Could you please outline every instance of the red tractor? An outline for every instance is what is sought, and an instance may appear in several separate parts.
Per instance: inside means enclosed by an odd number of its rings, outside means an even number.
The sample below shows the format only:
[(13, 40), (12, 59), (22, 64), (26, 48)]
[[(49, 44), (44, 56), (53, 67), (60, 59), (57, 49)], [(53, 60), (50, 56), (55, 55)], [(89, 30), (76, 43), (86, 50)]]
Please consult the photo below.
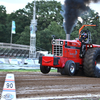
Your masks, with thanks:
[(95, 25), (84, 25), (80, 28), (79, 33), (79, 39), (74, 40), (70, 40), (54, 39), (53, 37), (52, 44), (52, 55), (48, 56), (40, 56), (39, 58), (40, 68), (41, 72), (45, 74), (49, 73), (49, 72), (52, 66), (53, 67), (58, 69), (58, 70), (61, 74), (62, 75), (68, 75), (72, 76), (75, 75), (76, 72), (81, 68), (83, 68), (83, 70), (86, 76), (96, 77), (100, 77), (100, 45), (91, 44), (91, 34), (89, 30), (81, 30), (86, 26), (97, 26)]

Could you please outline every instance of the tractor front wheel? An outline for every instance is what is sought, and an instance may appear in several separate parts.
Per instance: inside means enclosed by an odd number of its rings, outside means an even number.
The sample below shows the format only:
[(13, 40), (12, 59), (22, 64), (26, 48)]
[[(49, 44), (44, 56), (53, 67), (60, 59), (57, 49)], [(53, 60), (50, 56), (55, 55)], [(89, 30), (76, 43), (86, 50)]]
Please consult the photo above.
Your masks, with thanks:
[(76, 67), (76, 66), (74, 62), (75, 61), (69, 60), (68, 60), (65, 65), (65, 68), (64, 68), (67, 75), (71, 76), (75, 75)]
[(44, 66), (40, 65), (40, 71), (45, 74), (49, 73), (51, 69), (52, 68), (48, 66)]
[(83, 67), (85, 75), (91, 77), (100, 77), (100, 48), (91, 48), (93, 49), (88, 49), (85, 55), (84, 60), (83, 66), (84, 65)]

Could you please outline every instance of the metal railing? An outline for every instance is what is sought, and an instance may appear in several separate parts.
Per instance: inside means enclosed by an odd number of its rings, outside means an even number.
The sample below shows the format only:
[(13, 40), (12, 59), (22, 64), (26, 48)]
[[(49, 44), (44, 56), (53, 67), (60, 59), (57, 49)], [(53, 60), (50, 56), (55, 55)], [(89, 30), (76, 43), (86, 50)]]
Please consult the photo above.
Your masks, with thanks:
[[(0, 43), (0, 57), (29, 57), (30, 46), (28, 45), (12, 44), (10, 43)], [(37, 51), (46, 51), (46, 50), (39, 47), (36, 47), (36, 53), (36, 57), (40, 57), (38, 56), (42, 54), (38, 52)]]
[(5, 48), (14, 49), (18, 49), (29, 50), (30, 48), (30, 46), (26, 45), (15, 44), (5, 43), (0, 43), (0, 48)]
[[(28, 45), (23, 45), (17, 44), (5, 43), (0, 43), (0, 48), (4, 48), (17, 49), (30, 50), (30, 46)], [(44, 49), (39, 47), (36, 47), (36, 50), (39, 51), (48, 51)]]

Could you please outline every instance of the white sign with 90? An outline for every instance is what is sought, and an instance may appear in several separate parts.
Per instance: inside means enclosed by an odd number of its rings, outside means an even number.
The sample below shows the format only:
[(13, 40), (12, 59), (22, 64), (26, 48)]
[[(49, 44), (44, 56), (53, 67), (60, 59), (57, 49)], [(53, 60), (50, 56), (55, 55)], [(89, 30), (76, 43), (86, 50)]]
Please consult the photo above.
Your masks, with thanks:
[(2, 94), (1, 99), (2, 100), (16, 100), (16, 96), (15, 83), (14, 74), (7, 74), (6, 77), (4, 85)]

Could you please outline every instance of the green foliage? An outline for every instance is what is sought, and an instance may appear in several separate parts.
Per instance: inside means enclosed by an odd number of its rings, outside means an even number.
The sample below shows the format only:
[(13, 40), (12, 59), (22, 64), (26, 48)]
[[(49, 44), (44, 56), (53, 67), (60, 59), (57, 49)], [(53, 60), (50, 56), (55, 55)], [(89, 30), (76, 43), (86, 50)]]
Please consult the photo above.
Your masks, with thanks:
[(2, 4), (0, 7), (0, 42), (6, 42), (7, 28), (6, 29), (7, 25), (6, 26), (7, 18), (6, 9)]
[(16, 43), (19, 44), (29, 45), (30, 41), (30, 30), (29, 26), (26, 26), (24, 30), (20, 35), (20, 37), (17, 41)]
[(52, 34), (50, 30), (46, 29), (45, 30), (38, 32), (37, 33), (37, 42), (36, 42), (38, 47), (42, 48), (46, 50), (50, 50), (51, 46), (51, 34)]
[(7, 17), (6, 13), (6, 9), (2, 4), (0, 7), (0, 24), (2, 24), (6, 25), (6, 17)]
[(38, 32), (37, 35), (37, 43), (38, 47), (44, 48), (45, 49), (49, 51), (51, 50), (51, 48), (52, 44), (51, 46), (52, 35), (55, 35), (56, 38), (61, 39), (65, 39), (65, 34), (64, 30), (61, 26), (56, 23), (58, 22), (53, 21), (55, 22), (51, 22), (49, 26), (42, 31)]
[[(86, 20), (85, 21), (83, 21), (83, 24), (87, 23), (87, 24), (93, 24), (93, 25), (97, 25), (97, 27), (93, 27), (93, 26), (92, 27), (86, 27), (84, 28), (86, 30), (88, 29), (91, 32), (91, 36), (92, 36), (92, 42), (93, 44), (100, 44), (100, 39), (99, 38), (100, 37), (100, 25), (99, 25), (100, 22), (99, 21), (99, 19), (97, 19), (97, 14), (98, 14), (97, 12), (95, 13), (93, 10), (90, 10), (90, 12), (87, 18), (87, 16), (86, 17), (84, 16)], [(83, 17), (82, 18), (83, 18)], [(84, 19), (83, 19), (84, 20)]]
[[(41, 1), (36, 1), (36, 13), (37, 25), (36, 40), (36, 44), (37, 46), (47, 50), (50, 51), (51, 51), (51, 42), (52, 38), (51, 35), (56, 35), (54, 36), (58, 39), (65, 39), (66, 35), (63, 27), (62, 26), (63, 22), (63, 18), (61, 14), (59, 13), (62, 11), (61, 8), (61, 3), (54, 0), (50, 0), (46, 1), (44, 0), (39, 0)], [(0, 42), (4, 42), (8, 43), (10, 42), (11, 30), (11, 24), (13, 19), (16, 23), (16, 34), (13, 35), (13, 43), (29, 45), (30, 43), (30, 28), (31, 19), (33, 18), (33, 14), (34, 0), (32, 3), (28, 3), (25, 7), (26, 8), (20, 9), (10, 14), (6, 14), (6, 8), (2, 5), (0, 5)], [(83, 20), (82, 24), (79, 20), (78, 22), (71, 34), (71, 38), (72, 40), (79, 37), (78, 36), (79, 30), (83, 24), (98, 24), (99, 26), (97, 27), (89, 27), (83, 28), (90, 30), (92, 35), (92, 42), (96, 44), (100, 44), (100, 38), (99, 40), (100, 35), (100, 31), (99, 19), (97, 19), (97, 13), (96, 13), (92, 10), (90, 10), (90, 13), (85, 15), (82, 15), (81, 17)]]
[(53, 21), (53, 23), (52, 21), (48, 27), (48, 29), (53, 33), (50, 35), (56, 35), (54, 36), (58, 39), (65, 39), (65, 32), (62, 26), (60, 26), (57, 22)]
[[(30, 20), (28, 16), (27, 17), (27, 13), (24, 9), (20, 9), (18, 10), (14, 13), (11, 13), (8, 17), (8, 22), (9, 26), (8, 24), (9, 31), (7, 32), (11, 32), (11, 24), (12, 20), (14, 20), (16, 25), (16, 33), (13, 37), (13, 43), (16, 43), (20, 37), (21, 35), (20, 34), (24, 31), (25, 27), (30, 25)], [(25, 42), (25, 41), (24, 40), (24, 42)], [(22, 43), (21, 42), (21, 44), (22, 44)]]
[(13, 19), (16, 23), (16, 33), (20, 33), (23, 32), (25, 27), (29, 25), (30, 25), (30, 20), (27, 15), (27, 13), (24, 9), (20, 9), (15, 12), (16, 13), (11, 13), (8, 18), (8, 22), (10, 22), (11, 23)]
[(71, 36), (70, 35), (71, 40), (75, 40), (73, 39), (78, 38), (79, 30), (79, 26), (75, 26), (74, 30), (72, 31)]
[(100, 46), (100, 38), (99, 40), (100, 34), (100, 21), (99, 23), (100, 20), (98, 19), (97, 18), (97, 12), (96, 14), (93, 10), (90, 10), (89, 14), (88, 12), (88, 16), (87, 14), (83, 16), (83, 14), (81, 17), (83, 21), (82, 24), (79, 20), (73, 31), (71, 34), (71, 39), (79, 38), (78, 37), (79, 29), (83, 26), (81, 25), (85, 25), (88, 24), (86, 25), (94, 24), (92, 25), (97, 25), (97, 27), (91, 26), (92, 27), (88, 26), (83, 29), (84, 30), (89, 30), (91, 33), (92, 39), (92, 43), (95, 44), (99, 44)]
[[(36, 1), (36, 13), (37, 25), (38, 23), (37, 27), (39, 31), (43, 30), (48, 27), (49, 24), (53, 21), (55, 21), (61, 25), (62, 25), (63, 21), (63, 18), (61, 14), (60, 15), (61, 7), (61, 3), (54, 0), (50, 1), (40, 0), (41, 1)], [(33, 12), (34, 0), (32, 3), (28, 3), (25, 8), (27, 9), (25, 10), (29, 13), (27, 13), (30, 19), (32, 19)]]
[[(1, 5), (0, 8), (0, 14), (1, 12), (0, 19), (0, 32), (1, 36), (0, 38), (0, 42), (8, 42), (6, 43), (10, 42), (11, 32), (11, 28), (12, 20), (14, 20), (16, 24), (16, 34), (14, 34), (12, 39), (12, 43), (25, 44), (29, 45), (30, 43), (30, 33), (29, 29), (31, 21), (33, 17), (33, 13), (34, 1), (32, 3), (28, 3), (25, 8), (21, 9), (18, 10), (10, 14), (6, 14), (6, 10), (4, 6)], [(63, 22), (63, 18), (60, 13), (61, 9), (61, 3), (54, 0), (49, 1), (41, 0), (40, 1), (36, 1), (36, 11), (37, 27), (37, 31), (38, 29), (37, 33), (38, 37), (37, 35), (37, 46), (41, 46), (43, 48), (48, 48), (48, 46), (43, 45), (45, 42), (48, 44), (50, 44), (49, 46), (51, 46), (51, 39), (51, 34), (53, 34), (49, 28), (48, 30), (48, 26), (49, 26), (51, 22), (55, 21), (57, 24), (58, 25), (62, 26)], [(49, 41), (45, 41), (47, 40), (43, 41), (42, 40), (40, 36), (39, 38), (40, 35), (44, 33), (44, 35), (47, 35), (47, 39), (49, 36)], [(54, 30), (55, 33), (56, 31), (56, 29), (52, 29)], [(26, 27), (27, 25), (27, 29)], [(48, 36), (47, 34), (48, 32)], [(56, 32), (55, 34), (57, 34)]]

